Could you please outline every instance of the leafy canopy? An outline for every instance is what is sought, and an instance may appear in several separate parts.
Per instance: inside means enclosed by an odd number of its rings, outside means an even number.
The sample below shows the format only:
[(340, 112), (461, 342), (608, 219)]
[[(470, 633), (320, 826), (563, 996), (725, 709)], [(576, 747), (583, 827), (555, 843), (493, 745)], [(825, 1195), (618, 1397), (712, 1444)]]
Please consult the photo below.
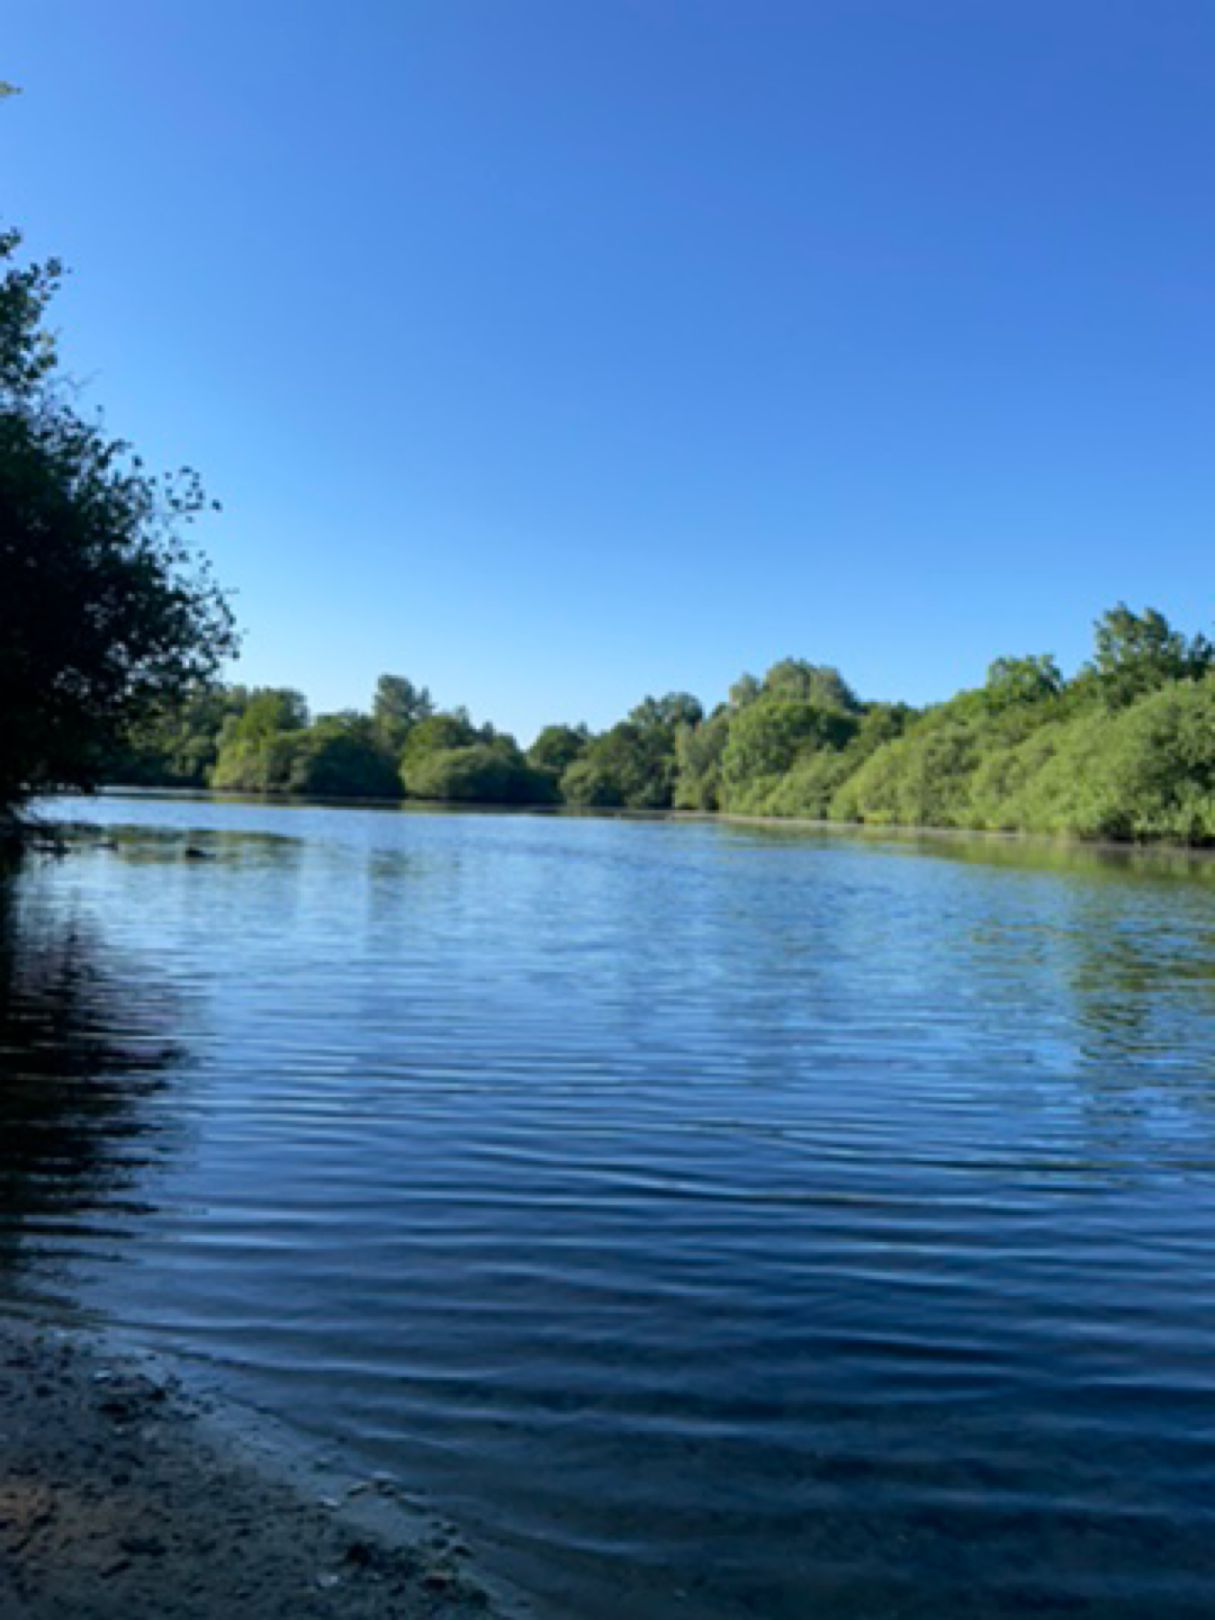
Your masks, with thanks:
[(81, 415), (60, 373), (55, 344), (44, 318), (63, 274), (57, 261), (31, 266), (18, 263), (19, 234), (0, 234), (0, 812), (32, 794), (62, 787), (88, 788), (100, 778), (125, 729), (169, 701), (181, 701), (213, 678), (222, 660), (236, 649), (229, 605), (182, 534), (207, 504), (198, 480), (189, 470), (167, 479), (151, 477), (127, 445)]
[(1095, 627), (1094, 655), (1088, 669), (1110, 707), (1124, 706), (1172, 681), (1199, 679), (1215, 664), (1215, 646), (1201, 633), (1190, 639), (1172, 627), (1164, 615), (1151, 607), (1137, 614), (1121, 602), (1099, 619)]

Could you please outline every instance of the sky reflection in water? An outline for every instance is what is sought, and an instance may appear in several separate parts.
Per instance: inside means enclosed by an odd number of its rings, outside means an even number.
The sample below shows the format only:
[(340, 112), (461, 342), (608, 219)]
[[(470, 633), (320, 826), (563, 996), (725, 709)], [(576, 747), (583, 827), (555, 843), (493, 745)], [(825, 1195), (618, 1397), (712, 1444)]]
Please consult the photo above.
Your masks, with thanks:
[[(198, 1357), (230, 1392), (435, 1494), (506, 1567), (563, 1612), (598, 1617), (1009, 1617), (1022, 1612), (1183, 1617), (1215, 1607), (1215, 871), (1201, 862), (1118, 859), (987, 843), (813, 837), (710, 826), (143, 801), (72, 803), (65, 813), (132, 830), (113, 848), (28, 867), (0, 887), (0, 1025), (5, 1071), (0, 1167), (0, 1257), (16, 1296), (100, 1311), (153, 1343)], [(186, 837), (216, 858), (184, 861)]]

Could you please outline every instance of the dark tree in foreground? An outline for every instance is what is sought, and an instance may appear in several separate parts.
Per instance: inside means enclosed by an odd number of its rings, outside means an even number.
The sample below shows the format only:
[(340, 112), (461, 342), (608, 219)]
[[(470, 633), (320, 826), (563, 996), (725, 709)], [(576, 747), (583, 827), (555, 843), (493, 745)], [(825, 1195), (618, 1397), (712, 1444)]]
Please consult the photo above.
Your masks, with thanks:
[(168, 480), (150, 477), (126, 445), (81, 416), (59, 372), (54, 342), (45, 325), (45, 312), (61, 277), (57, 262), (24, 268), (15, 261), (19, 235), (0, 232), (0, 814), (37, 792), (95, 785), (120, 734), (144, 714), (204, 686), (235, 647), (231, 614), (225, 599), (182, 535), (205, 503), (198, 481), (188, 472)]

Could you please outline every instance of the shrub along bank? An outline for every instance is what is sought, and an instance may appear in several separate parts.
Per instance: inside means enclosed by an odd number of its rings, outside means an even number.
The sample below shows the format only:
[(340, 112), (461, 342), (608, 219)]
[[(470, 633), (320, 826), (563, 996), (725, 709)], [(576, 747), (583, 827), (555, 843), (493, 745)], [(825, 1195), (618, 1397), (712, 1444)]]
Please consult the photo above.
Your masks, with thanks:
[(465, 710), (437, 711), (428, 691), (399, 676), (382, 676), (370, 710), (310, 718), (302, 695), (286, 689), (202, 688), (129, 736), (110, 773), (122, 781), (327, 796), (656, 810), (678, 809), (888, 825), (1023, 831), (1129, 840), (1167, 839), (1196, 844), (1215, 842), (1215, 650), (1205, 636), (1186, 637), (1153, 609), (1139, 613), (1119, 604), (1097, 623), (1093, 657), (1069, 680), (1048, 655), (998, 658), (983, 685), (927, 709), (861, 700), (836, 670), (794, 658), (777, 662), (762, 679), (745, 674), (711, 713), (686, 692), (646, 699), (617, 724), (596, 735), (583, 726), (549, 725), (527, 750), (489, 724), (475, 725)]

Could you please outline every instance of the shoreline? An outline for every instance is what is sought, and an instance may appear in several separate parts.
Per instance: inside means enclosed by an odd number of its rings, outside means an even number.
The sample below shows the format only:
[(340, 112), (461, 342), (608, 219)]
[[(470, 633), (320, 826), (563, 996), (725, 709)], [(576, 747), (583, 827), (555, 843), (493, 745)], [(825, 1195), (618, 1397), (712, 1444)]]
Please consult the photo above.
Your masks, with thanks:
[(214, 1620), (218, 1615), (281, 1620), (522, 1620), (531, 1605), (484, 1575), (454, 1525), (417, 1506), (391, 1476), (362, 1479), (306, 1462), (263, 1440), (238, 1410), (190, 1393), (172, 1367), (158, 1357), (115, 1346), (102, 1334), (0, 1311), (0, 1620)]
[[(677, 809), (639, 809), (541, 804), (498, 804), (432, 800), (405, 800), (253, 794), (198, 789), (107, 785), (90, 794), (52, 795), (99, 799), (161, 800), (166, 802), (264, 806), (286, 808), (350, 809), (385, 813), (433, 815), (443, 814), (665, 822), (748, 827), (762, 830), (804, 832), (877, 840), (937, 840), (949, 842), (978, 841), (996, 846), (1059, 851), (1089, 851), (1125, 857), (1180, 856), (1201, 863), (1215, 861), (1215, 843), (1197, 844), (1162, 838), (1134, 840), (1008, 828), (979, 828), (845, 821), (799, 817), (764, 816), (738, 812)], [(55, 832), (57, 824), (50, 820), (45, 830)]]
[(1166, 839), (1126, 840), (1087, 837), (1072, 833), (1044, 833), (1030, 830), (848, 822), (787, 817), (768, 817), (729, 812), (673, 812), (668, 813), (675, 819), (685, 819), (779, 831), (783, 829), (876, 839), (922, 839), (955, 842), (976, 840), (997, 846), (1071, 852), (1094, 852), (1126, 857), (1181, 856), (1203, 862), (1215, 859), (1215, 845), (1184, 843)]

